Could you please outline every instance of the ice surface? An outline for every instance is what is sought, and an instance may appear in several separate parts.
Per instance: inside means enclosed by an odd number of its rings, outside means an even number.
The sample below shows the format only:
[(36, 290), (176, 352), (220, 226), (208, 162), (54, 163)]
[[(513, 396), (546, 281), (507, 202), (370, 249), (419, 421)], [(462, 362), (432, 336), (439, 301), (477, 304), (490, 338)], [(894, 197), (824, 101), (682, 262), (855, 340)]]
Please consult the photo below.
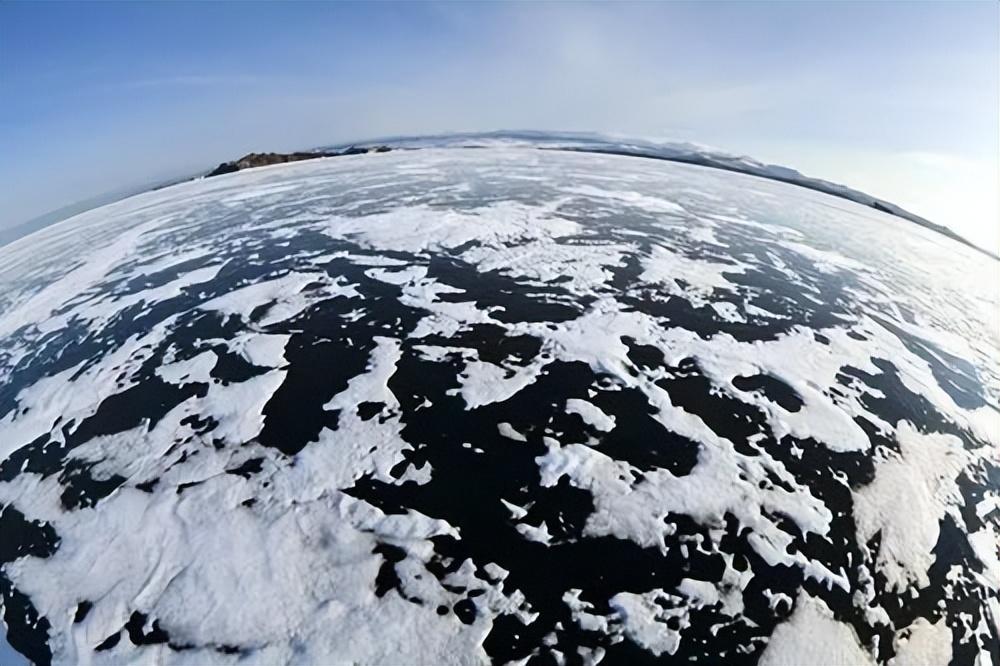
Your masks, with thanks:
[(998, 597), (1000, 340), (993, 263), (958, 246), (945, 247), (877, 212), (777, 183), (672, 164), (605, 156), (504, 149), (404, 152), (293, 164), (179, 185), (89, 212), (0, 250), (0, 517), (11, 546), (0, 561), (0, 584), (13, 644), (59, 663), (403, 663), (522, 663), (536, 655), (567, 663), (622, 663), (634, 655), (718, 663), (996, 663)]

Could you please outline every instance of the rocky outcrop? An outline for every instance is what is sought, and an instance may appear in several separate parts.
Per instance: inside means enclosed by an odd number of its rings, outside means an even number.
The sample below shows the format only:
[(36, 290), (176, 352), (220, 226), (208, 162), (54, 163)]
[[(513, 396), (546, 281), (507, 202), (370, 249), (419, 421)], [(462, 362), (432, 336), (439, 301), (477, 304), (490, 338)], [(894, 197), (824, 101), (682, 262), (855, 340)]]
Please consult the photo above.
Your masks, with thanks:
[(263, 166), (328, 157), (361, 154), (372, 152), (387, 152), (392, 149), (383, 145), (363, 147), (352, 146), (341, 150), (333, 151), (310, 151), (286, 153), (250, 153), (236, 160), (222, 163), (205, 176), (210, 177), (247, 169)]

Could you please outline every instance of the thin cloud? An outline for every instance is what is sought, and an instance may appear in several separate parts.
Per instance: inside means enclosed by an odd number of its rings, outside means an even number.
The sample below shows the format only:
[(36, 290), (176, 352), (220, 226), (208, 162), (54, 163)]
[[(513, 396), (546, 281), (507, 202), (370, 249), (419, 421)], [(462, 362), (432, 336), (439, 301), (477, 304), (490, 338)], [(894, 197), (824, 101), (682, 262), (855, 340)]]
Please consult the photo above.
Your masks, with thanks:
[(215, 75), (191, 74), (189, 75), (176, 75), (139, 79), (126, 81), (106, 87), (122, 89), (185, 87), (212, 87), (237, 86), (258, 84), (263, 81), (262, 77), (244, 74), (232, 75)]

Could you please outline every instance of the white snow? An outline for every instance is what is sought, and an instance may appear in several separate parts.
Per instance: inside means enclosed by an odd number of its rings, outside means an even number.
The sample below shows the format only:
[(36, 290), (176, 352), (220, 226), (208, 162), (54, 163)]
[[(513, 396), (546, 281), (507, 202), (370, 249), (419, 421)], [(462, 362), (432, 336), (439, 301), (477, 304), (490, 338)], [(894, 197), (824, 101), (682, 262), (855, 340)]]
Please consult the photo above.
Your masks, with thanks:
[(521, 442), (526, 442), (527, 440), (525, 436), (513, 428), (510, 423), (502, 422), (497, 425), (499, 434), (509, 439)]
[(461, 384), (461, 394), (469, 409), (507, 400), (528, 385), (534, 382), (545, 365), (544, 361), (533, 363), (525, 367), (504, 367), (489, 362), (477, 361), (469, 361), (459, 377)]
[(289, 335), (251, 333), (246, 335), (241, 335), (228, 341), (228, 345), (232, 351), (237, 352), (250, 363), (263, 367), (277, 368), (285, 365), (284, 350), (290, 337)]
[(796, 602), (794, 612), (790, 618), (775, 629), (759, 661), (760, 666), (801, 666), (805, 664), (822, 664), (830, 666), (875, 666), (875, 662), (859, 643), (857, 635), (849, 625), (837, 621), (830, 610), (820, 601), (801, 591)]
[(558, 237), (573, 234), (579, 230), (579, 224), (552, 215), (559, 203), (536, 206), (528, 206), (513, 202), (499, 202), (469, 212), (421, 206), (409, 206), (361, 218), (340, 218), (329, 221), (326, 232), (336, 237), (352, 237), (367, 248), (416, 253), (439, 249), (455, 248), (474, 241), (493, 246), (533, 240), (546, 237)]
[[(715, 290), (734, 292), (734, 285), (724, 274), (742, 274), (747, 267), (741, 263), (725, 263), (687, 257), (679, 251), (672, 250), (660, 245), (655, 245), (649, 259), (645, 262), (641, 280), (664, 287), (672, 295), (688, 298), (697, 307), (708, 303), (707, 297)], [(686, 285), (679, 284), (678, 280), (683, 281)]]
[(564, 192), (582, 196), (602, 202), (611, 201), (634, 207), (646, 212), (682, 215), (686, 212), (682, 206), (674, 202), (658, 197), (646, 195), (635, 191), (613, 190), (604, 189), (590, 185), (582, 185), (563, 189)]
[[(656, 603), (657, 599), (671, 598), (661, 590), (654, 590), (644, 594), (639, 594), (622, 592), (617, 594), (610, 600), (609, 605), (617, 614), (623, 625), (625, 635), (631, 640), (656, 656), (675, 653), (681, 641), (682, 631), (689, 623), (688, 615), (686, 607), (666, 608)], [(667, 617), (675, 617), (679, 619), (678, 629), (670, 629), (666, 623)]]
[[(260, 324), (264, 326), (289, 319), (302, 312), (313, 303), (324, 298), (339, 296), (350, 298), (361, 297), (352, 285), (345, 285), (337, 281), (331, 281), (325, 273), (290, 273), (284, 276), (252, 284), (235, 290), (200, 304), (200, 309), (217, 312), (224, 315), (248, 318), (252, 311), (261, 306), (270, 306)], [(321, 287), (304, 292), (304, 288), (314, 283), (319, 283)]]
[(175, 384), (181, 384), (195, 382), (201, 382), (206, 383), (211, 381), (210, 373), (217, 361), (217, 355), (211, 351), (207, 351), (184, 361), (180, 361), (160, 366), (156, 369), (155, 373), (165, 381)]
[(608, 415), (595, 405), (589, 402), (578, 399), (569, 399), (566, 403), (566, 412), (577, 414), (589, 425), (600, 431), (609, 432), (615, 427), (615, 418)]
[(940, 523), (948, 509), (962, 503), (956, 481), (964, 466), (965, 454), (961, 441), (953, 435), (934, 434), (923, 435), (906, 421), (897, 424), (896, 433), (901, 455), (885, 453), (876, 466), (875, 480), (854, 493), (854, 513), (859, 542), (864, 543), (879, 531), (881, 535), (881, 543), (876, 558), (876, 567), (885, 575), (890, 588), (902, 591), (907, 586), (925, 587), (928, 583), (927, 572), (934, 560), (932, 551), (938, 540)]
[(906, 630), (904, 637), (898, 632), (894, 641), (895, 656), (887, 662), (887, 666), (946, 666), (952, 662), (952, 634), (944, 618), (933, 624), (923, 618), (917, 618)]

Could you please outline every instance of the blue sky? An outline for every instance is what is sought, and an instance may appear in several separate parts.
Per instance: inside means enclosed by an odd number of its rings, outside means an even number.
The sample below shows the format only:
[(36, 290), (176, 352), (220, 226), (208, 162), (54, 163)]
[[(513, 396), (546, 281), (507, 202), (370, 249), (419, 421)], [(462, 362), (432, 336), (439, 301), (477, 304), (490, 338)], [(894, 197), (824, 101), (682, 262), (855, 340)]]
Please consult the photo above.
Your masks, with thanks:
[(578, 4), (202, 3), (0, 3), (0, 183), (0, 226), (17, 223), (57, 207), (109, 191), (199, 171), (252, 150), (285, 150), (390, 134), (507, 128), (590, 130), (653, 138), (690, 140), (780, 163), (879, 195), (944, 224), (983, 245), (1000, 248), (998, 198), (1000, 131), (1000, 3), (839, 2)]

